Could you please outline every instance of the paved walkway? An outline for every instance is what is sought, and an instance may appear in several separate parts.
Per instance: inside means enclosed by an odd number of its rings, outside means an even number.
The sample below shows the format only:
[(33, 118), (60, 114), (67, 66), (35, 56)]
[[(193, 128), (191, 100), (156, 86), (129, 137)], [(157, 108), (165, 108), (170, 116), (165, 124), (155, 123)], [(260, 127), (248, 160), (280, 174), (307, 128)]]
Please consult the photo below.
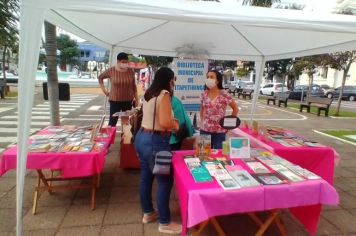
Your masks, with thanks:
[[(101, 183), (101, 187), (98, 192), (98, 202), (96, 211), (90, 211), (90, 192), (86, 190), (58, 191), (52, 196), (45, 192), (40, 198), (37, 216), (32, 215), (30, 209), (33, 197), (33, 189), (37, 180), (35, 173), (31, 172), (27, 173), (24, 196), (24, 223), (25, 235), (118, 235), (149, 236), (162, 235), (157, 232), (157, 223), (144, 225), (140, 223), (141, 217), (138, 194), (139, 171), (133, 170), (122, 170), (118, 168), (119, 156), (119, 142), (118, 138), (116, 143), (112, 146), (108, 155)], [(355, 129), (355, 121), (320, 117), (312, 114), (304, 114), (308, 120), (265, 120), (262, 124), (282, 126), (295, 132), (335, 148), (340, 155), (341, 159), (339, 164), (336, 168), (335, 184), (341, 199), (340, 205), (336, 207), (324, 207), (317, 235), (356, 235), (355, 219), (356, 215), (356, 147), (315, 133), (312, 129)], [(11, 171), (0, 178), (0, 235), (14, 235), (15, 221), (15, 171)], [(253, 235), (256, 229), (254, 223), (245, 215), (224, 216), (218, 219), (221, 223), (227, 235)], [(308, 235), (299, 224), (285, 211), (282, 217), (289, 235)], [(171, 203), (173, 218), (179, 220), (179, 207), (174, 192)], [(206, 236), (215, 235), (214, 230), (209, 226), (201, 235)], [(265, 235), (278, 235), (276, 229), (272, 227)], [(88, 93), (86, 87), (83, 93)]]

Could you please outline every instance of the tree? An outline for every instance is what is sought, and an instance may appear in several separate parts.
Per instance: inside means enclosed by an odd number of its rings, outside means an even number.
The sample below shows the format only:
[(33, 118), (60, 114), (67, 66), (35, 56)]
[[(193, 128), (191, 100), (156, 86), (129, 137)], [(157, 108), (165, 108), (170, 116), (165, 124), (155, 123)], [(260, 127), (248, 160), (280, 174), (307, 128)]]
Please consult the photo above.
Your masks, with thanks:
[(3, 47), (2, 64), (3, 75), (6, 82), (6, 54), (10, 52), (7, 50), (17, 51), (18, 43), (18, 31), (17, 26), (18, 18), (17, 13), (19, 8), (19, 4), (17, 0), (0, 0), (0, 47)]
[(278, 2), (280, 2), (280, 0), (243, 0), (243, 5), (248, 5), (264, 7), (271, 7), (272, 4)]
[(151, 66), (152, 67), (154, 72), (160, 67), (162, 66), (166, 66), (172, 62), (173, 61), (173, 57), (155, 56), (147, 56), (143, 55), (144, 58), (146, 62), (147, 66)]
[(334, 69), (343, 71), (343, 77), (338, 99), (336, 113), (335, 111), (335, 116), (339, 116), (339, 113), (341, 104), (342, 96), (347, 76), (348, 73), (352, 63), (356, 61), (356, 49), (355, 51), (351, 51), (341, 52), (329, 54), (323, 56), (323, 63), (325, 66), (329, 66)]
[(68, 35), (62, 34), (57, 37), (57, 47), (61, 52), (59, 59), (60, 67), (65, 70), (67, 64), (68, 65), (74, 65), (78, 63), (78, 58), (80, 55), (80, 51), (78, 47), (77, 42), (69, 37)]
[(292, 59), (281, 59), (283, 60), (268, 61), (266, 62), (267, 74), (267, 78), (269, 78), (271, 80), (276, 75), (282, 78), (283, 80), (283, 85), (285, 82), (285, 78), (288, 73), (290, 68), (292, 64)]
[(53, 25), (46, 21), (45, 24), (45, 46), (46, 50), (47, 72), (47, 78), (48, 98), (50, 106), (50, 113), (51, 125), (57, 126), (60, 125), (59, 102), (58, 80), (57, 69), (57, 51), (56, 30), (56, 26)]
[(297, 78), (303, 73), (307, 73), (309, 80), (309, 85), (307, 95), (308, 97), (311, 93), (311, 92), (313, 81), (313, 75), (316, 71), (317, 68), (323, 65), (323, 56), (325, 55), (312, 55), (314, 56), (309, 56), (298, 58), (295, 59), (288, 74), (292, 77)]

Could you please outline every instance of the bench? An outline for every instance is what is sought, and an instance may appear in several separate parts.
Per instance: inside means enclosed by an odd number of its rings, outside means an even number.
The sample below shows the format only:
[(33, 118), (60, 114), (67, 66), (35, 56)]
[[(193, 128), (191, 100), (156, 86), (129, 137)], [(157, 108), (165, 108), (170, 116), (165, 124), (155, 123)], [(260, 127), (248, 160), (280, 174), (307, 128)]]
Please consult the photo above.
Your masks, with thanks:
[(231, 85), (228, 89), (228, 91), (231, 95), (232, 93), (234, 97), (235, 95), (235, 94), (240, 92), (241, 91), (243, 90), (240, 88), (236, 88), (235, 86)]
[(243, 99), (247, 99), (248, 96), (250, 100), (252, 97), (252, 93), (255, 91), (252, 89), (242, 89), (242, 91), (238, 92), (238, 97), (239, 99), (242, 94)]
[(306, 108), (308, 113), (310, 113), (310, 110), (311, 106), (319, 108), (317, 114), (319, 117), (322, 110), (323, 110), (326, 118), (328, 116), (329, 108), (332, 102), (332, 99), (330, 98), (312, 97), (307, 97), (306, 102), (300, 104), (300, 112), (303, 112), (303, 109)]
[(287, 107), (288, 97), (289, 99), (289, 94), (287, 93), (277, 93), (273, 96), (268, 98), (267, 101), (267, 105), (269, 105), (271, 101), (272, 103), (273, 101), (273, 105), (277, 105), (275, 104), (276, 100), (278, 102), (278, 106), (280, 107), (282, 103), (283, 103), (285, 107)]

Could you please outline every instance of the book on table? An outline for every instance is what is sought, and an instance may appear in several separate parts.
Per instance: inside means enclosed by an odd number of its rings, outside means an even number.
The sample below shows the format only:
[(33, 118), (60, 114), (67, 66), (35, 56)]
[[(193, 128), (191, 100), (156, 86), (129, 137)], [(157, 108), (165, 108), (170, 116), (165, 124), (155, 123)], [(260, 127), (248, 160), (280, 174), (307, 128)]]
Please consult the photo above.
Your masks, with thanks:
[(214, 178), (215, 176), (215, 178), (221, 187), (225, 190), (229, 190), (240, 189), (241, 187), (230, 175), (226, 170), (222, 171), (223, 170), (220, 170), (216, 172)]
[(231, 176), (242, 188), (247, 187), (252, 187), (259, 186), (262, 184), (255, 179), (245, 170), (228, 170), (228, 171)]
[(208, 171), (201, 163), (199, 158), (194, 158), (194, 157), (192, 158), (185, 158), (184, 160), (194, 180), (198, 183), (207, 182), (211, 182), (212, 180), (212, 178)]
[(289, 169), (300, 176), (301, 176), (309, 180), (312, 180), (321, 179), (321, 177), (310, 171), (299, 166), (295, 165), (296, 166), (288, 166), (288, 170)]
[(270, 172), (261, 162), (255, 161), (249, 161), (245, 162), (248, 167), (255, 173), (270, 173)]
[(28, 148), (29, 152), (46, 152), (51, 148), (51, 144), (47, 142), (48, 143), (31, 143)]
[(270, 165), (269, 167), (280, 174), (281, 175), (287, 179), (291, 182), (297, 182), (304, 181), (305, 179), (296, 174), (290, 170), (286, 167), (280, 164), (275, 164), (277, 165)]
[(258, 181), (264, 185), (275, 185), (288, 183), (288, 181), (287, 181), (278, 175), (274, 173), (264, 173), (262, 174), (252, 174), (253, 177)]
[(214, 160), (215, 161), (202, 161), (202, 165), (207, 169), (211, 176), (215, 176), (217, 172), (226, 174), (227, 172), (223, 165), (218, 161)]

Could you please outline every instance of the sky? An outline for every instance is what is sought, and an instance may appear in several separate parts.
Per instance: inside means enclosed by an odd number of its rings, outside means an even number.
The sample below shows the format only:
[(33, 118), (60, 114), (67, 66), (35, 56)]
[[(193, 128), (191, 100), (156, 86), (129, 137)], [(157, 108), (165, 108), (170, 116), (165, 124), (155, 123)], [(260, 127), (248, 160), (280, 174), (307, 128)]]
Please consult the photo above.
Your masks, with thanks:
[[(336, 5), (337, 1), (341, 1), (339, 0), (281, 0), (281, 3), (295, 3), (299, 4), (306, 5), (305, 9), (303, 10), (318, 12), (331, 12), (332, 10)], [(234, 3), (238, 2), (240, 3), (244, 0), (218, 0), (223, 3), (225, 2), (228, 3)]]

